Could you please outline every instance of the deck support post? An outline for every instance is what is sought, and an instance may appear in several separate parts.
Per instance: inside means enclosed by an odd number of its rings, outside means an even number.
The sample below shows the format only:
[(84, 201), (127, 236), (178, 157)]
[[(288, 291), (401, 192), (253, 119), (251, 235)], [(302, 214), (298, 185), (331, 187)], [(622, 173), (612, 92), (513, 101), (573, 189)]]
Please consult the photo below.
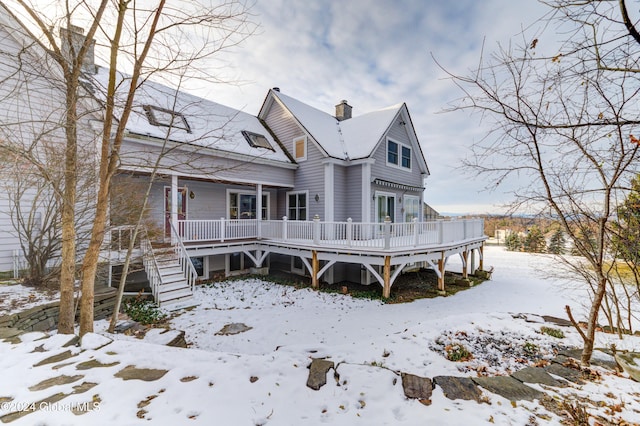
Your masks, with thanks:
[(316, 250), (312, 250), (312, 288), (316, 290), (320, 289), (319, 288), (318, 271), (319, 273), (319, 262)]
[(479, 248), (479, 268), (480, 270), (484, 270), (483, 261), (483, 252), (484, 244), (483, 242)]
[(384, 283), (383, 284), (383, 299), (387, 299), (390, 297), (391, 277), (391, 256), (385, 256), (384, 260), (383, 279)]
[(438, 261), (438, 269), (440, 273), (440, 275), (438, 278), (438, 291), (443, 292), (445, 291), (445, 254), (446, 253), (442, 252), (441, 257)]
[(471, 255), (470, 266), (471, 274), (475, 274), (476, 270), (475, 264), (476, 266), (475, 259), (475, 249), (472, 249), (470, 255)]
[(469, 278), (468, 277), (468, 263), (467, 263), (469, 251), (466, 249), (462, 252), (463, 262), (463, 268), (462, 273), (463, 279)]

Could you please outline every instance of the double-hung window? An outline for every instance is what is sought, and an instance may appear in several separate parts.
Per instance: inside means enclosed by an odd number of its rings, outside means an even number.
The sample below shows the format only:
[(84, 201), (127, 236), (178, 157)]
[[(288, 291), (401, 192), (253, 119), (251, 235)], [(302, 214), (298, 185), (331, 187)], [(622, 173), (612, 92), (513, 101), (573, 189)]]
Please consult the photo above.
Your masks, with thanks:
[(409, 146), (396, 142), (392, 140), (388, 139), (387, 142), (387, 164), (392, 166), (410, 170), (411, 168), (411, 149)]
[(288, 219), (293, 220), (307, 220), (307, 192), (299, 192), (295, 193), (288, 193)]

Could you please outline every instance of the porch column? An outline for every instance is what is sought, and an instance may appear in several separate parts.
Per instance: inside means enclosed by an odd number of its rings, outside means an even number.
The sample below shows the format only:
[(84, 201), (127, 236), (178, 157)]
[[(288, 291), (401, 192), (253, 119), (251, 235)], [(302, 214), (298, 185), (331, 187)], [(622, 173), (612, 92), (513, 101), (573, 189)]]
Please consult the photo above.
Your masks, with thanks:
[(319, 259), (318, 261), (317, 251), (313, 250), (312, 253), (312, 288), (316, 290), (320, 289), (319, 288), (318, 275), (319, 269)]
[(383, 276), (384, 281), (383, 286), (383, 299), (387, 299), (390, 297), (391, 277), (391, 267), (390, 263), (391, 257), (386, 255), (384, 259)]
[(261, 233), (262, 211), (262, 184), (256, 184), (256, 206), (257, 228), (257, 238), (260, 239), (261, 237)]
[(336, 195), (334, 189), (335, 184), (334, 171), (334, 162), (326, 162), (324, 165), (324, 215), (326, 222), (334, 222), (334, 198)]
[[(173, 227), (177, 233), (178, 227), (178, 176), (175, 174), (171, 174), (171, 210), (170, 214), (171, 218), (171, 223)], [(171, 230), (171, 243), (176, 244), (177, 242), (175, 232)]]
[(371, 187), (371, 163), (367, 162), (363, 162), (361, 168), (362, 166), (362, 178), (361, 182), (362, 196), (362, 205), (361, 218), (360, 222), (366, 223), (376, 221), (371, 219), (371, 204), (372, 200)]
[(440, 277), (438, 279), (438, 290), (441, 292), (445, 292), (445, 257), (444, 252), (441, 252), (441, 257), (438, 261), (438, 268), (440, 273)]
[(483, 256), (483, 254), (484, 244), (483, 242), (479, 249), (479, 268), (480, 270), (484, 270), (483, 261), (484, 254)]

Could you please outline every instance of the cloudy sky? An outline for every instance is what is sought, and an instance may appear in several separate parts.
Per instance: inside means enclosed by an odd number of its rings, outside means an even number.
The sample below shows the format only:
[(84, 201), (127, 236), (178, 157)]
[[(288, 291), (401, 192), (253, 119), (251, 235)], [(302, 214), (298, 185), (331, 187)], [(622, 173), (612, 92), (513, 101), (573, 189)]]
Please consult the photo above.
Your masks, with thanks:
[(260, 26), (258, 31), (227, 57), (232, 67), (228, 77), (243, 83), (238, 85), (221, 84), (206, 88), (206, 97), (256, 115), (269, 88), (280, 87), (282, 92), (332, 114), (336, 103), (345, 98), (353, 106), (355, 115), (402, 102), (407, 103), (431, 172), (427, 182), (426, 201), (440, 212), (467, 213), (497, 212), (510, 197), (502, 191), (484, 192), (485, 185), (459, 168), (462, 158), (469, 153), (468, 146), (484, 134), (476, 118), (461, 112), (442, 114), (442, 110), (461, 94), (436, 65), (432, 56), (449, 70), (465, 74), (479, 62), (483, 40), (487, 52), (495, 50), (498, 45), (521, 40), (522, 28), (535, 32), (543, 25), (535, 22), (548, 10), (535, 0), (462, 0), (448, 1), (426, 0), (354, 0), (342, 1), (320, 0), (291, 1), (281, 0), (258, 0), (252, 10), (253, 18)]

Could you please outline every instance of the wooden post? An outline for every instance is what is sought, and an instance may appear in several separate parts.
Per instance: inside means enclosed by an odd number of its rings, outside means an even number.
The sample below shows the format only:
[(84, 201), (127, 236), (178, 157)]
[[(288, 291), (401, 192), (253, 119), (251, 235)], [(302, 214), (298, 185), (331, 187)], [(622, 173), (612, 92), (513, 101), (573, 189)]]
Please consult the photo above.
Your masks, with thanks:
[(468, 278), (468, 262), (467, 264), (468, 256), (468, 250), (465, 249), (462, 253), (463, 261), (463, 267), (462, 274), (464, 279)]
[(483, 256), (484, 258), (483, 252), (484, 244), (483, 242), (479, 249), (479, 268), (480, 270), (484, 270), (483, 261)]
[(471, 265), (471, 273), (474, 274), (475, 274), (476, 270), (475, 265), (475, 249), (472, 249), (470, 254), (471, 256), (470, 267)]
[(384, 278), (383, 291), (383, 299), (387, 299), (390, 297), (391, 277), (391, 264), (390, 266), (391, 256), (385, 256), (384, 261), (383, 280)]
[(318, 275), (319, 269), (319, 263), (317, 253), (317, 251), (313, 250), (312, 253), (312, 288), (316, 290), (320, 289), (319, 288)]
[(438, 279), (438, 290), (441, 292), (445, 292), (445, 263), (444, 252), (442, 252), (441, 257), (438, 261), (438, 268), (440, 273), (440, 277)]

